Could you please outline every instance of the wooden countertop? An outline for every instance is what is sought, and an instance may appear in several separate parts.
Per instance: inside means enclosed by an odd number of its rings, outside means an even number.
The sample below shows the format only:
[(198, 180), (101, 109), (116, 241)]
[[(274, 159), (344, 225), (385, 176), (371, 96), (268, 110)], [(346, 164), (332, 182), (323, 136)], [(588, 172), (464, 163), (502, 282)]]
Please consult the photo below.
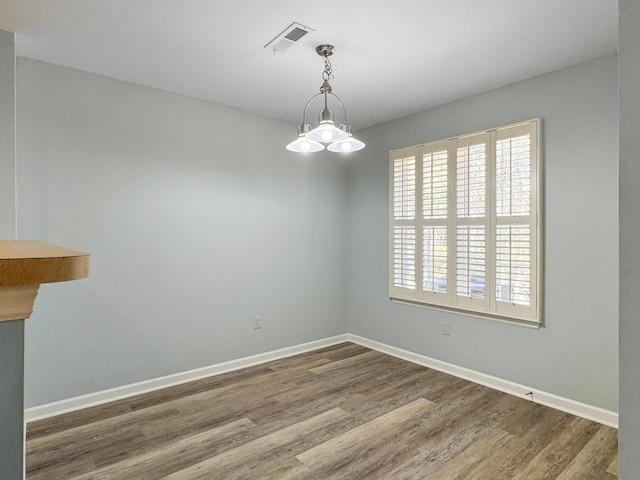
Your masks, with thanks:
[(0, 241), (0, 287), (7, 287), (67, 281), (79, 279), (87, 277), (89, 272), (89, 255), (84, 253), (37, 241)]

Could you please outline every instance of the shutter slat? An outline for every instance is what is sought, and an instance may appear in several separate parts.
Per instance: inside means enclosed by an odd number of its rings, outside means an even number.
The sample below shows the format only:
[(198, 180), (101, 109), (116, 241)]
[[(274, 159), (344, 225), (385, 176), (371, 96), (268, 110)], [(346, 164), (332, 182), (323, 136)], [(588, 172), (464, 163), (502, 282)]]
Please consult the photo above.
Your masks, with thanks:
[(446, 149), (445, 151), (423, 154), (423, 219), (437, 219), (446, 218), (448, 213), (447, 208), (448, 196), (447, 198), (448, 186), (448, 155)]
[(415, 289), (416, 281), (416, 234), (415, 227), (411, 226), (395, 226), (393, 237), (393, 281), (395, 287)]
[(498, 253), (496, 260), (496, 300), (500, 302), (524, 305), (530, 305), (531, 270), (530, 227), (526, 225), (498, 225), (496, 231), (496, 245)]
[(531, 208), (531, 154), (530, 135), (523, 135), (517, 137), (507, 138), (497, 141), (496, 146), (496, 216), (525, 216), (530, 214)]
[(458, 148), (456, 161), (457, 169), (456, 197), (458, 218), (464, 218), (481, 217), (485, 216), (486, 205), (486, 147), (484, 143), (473, 145), (466, 147)]
[(393, 176), (393, 197), (394, 201), (393, 208), (394, 219), (411, 219), (415, 218), (416, 202), (416, 161), (415, 157), (408, 157), (394, 160)]
[(457, 251), (456, 266), (456, 293), (460, 296), (481, 299), (485, 299), (486, 270), (486, 254), (485, 249), (486, 235), (485, 226), (458, 226), (456, 230), (456, 247)]
[(423, 226), (423, 291), (428, 292), (443, 293), (447, 293), (447, 264), (448, 260), (447, 249), (447, 226)]

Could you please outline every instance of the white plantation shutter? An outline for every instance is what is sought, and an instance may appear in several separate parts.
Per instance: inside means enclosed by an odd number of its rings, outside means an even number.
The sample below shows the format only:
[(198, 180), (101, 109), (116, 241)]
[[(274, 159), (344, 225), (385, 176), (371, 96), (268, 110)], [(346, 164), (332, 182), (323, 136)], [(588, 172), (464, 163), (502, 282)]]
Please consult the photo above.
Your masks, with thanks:
[(521, 318), (537, 317), (538, 311), (538, 255), (537, 168), (537, 123), (529, 123), (499, 128), (495, 134), (496, 155), (495, 166), (495, 271), (495, 286), (493, 294), (496, 313)]
[(488, 201), (487, 194), (489, 190), (488, 179), (488, 153), (489, 134), (483, 133), (458, 139), (456, 143), (456, 216), (455, 220), (456, 242), (456, 304), (461, 307), (476, 309), (486, 309), (489, 305), (489, 299), (486, 293), (487, 280), (488, 226), (487, 205)]
[(449, 180), (450, 170), (448, 165), (450, 154), (449, 150), (450, 146), (449, 142), (440, 142), (424, 146), (419, 149), (422, 166), (421, 202), (422, 210), (421, 228), (422, 236), (422, 249), (421, 253), (422, 263), (422, 297), (434, 303), (448, 303), (450, 298), (449, 291), (449, 250), (447, 245), (449, 234)]
[(539, 307), (540, 279), (538, 263), (540, 246), (538, 224), (539, 215), (538, 120), (533, 120), (492, 130), (390, 152), (390, 296), (396, 299), (478, 314), (492, 318), (537, 325), (541, 322)]
[(391, 186), (393, 198), (391, 207), (392, 225), (390, 269), (392, 277), (391, 290), (397, 294), (406, 295), (405, 291), (416, 291), (417, 271), (417, 243), (416, 213), (417, 201), (416, 194), (417, 190), (416, 155), (407, 155), (394, 158), (392, 162), (392, 182)]

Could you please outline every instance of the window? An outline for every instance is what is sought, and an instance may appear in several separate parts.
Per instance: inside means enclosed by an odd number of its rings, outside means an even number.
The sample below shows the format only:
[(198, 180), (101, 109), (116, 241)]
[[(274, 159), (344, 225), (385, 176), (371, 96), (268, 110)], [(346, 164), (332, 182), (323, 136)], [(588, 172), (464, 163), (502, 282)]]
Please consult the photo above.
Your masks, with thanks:
[(461, 137), (390, 151), (390, 235), (389, 282), (390, 298), (499, 319), (537, 325), (541, 322), (540, 305), (539, 153), (538, 144), (539, 120), (533, 120)]

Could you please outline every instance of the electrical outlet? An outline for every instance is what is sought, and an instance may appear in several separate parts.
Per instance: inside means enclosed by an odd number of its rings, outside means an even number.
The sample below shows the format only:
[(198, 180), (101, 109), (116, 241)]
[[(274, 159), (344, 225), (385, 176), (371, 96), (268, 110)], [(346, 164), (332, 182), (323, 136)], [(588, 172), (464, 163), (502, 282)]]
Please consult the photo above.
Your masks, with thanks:
[(450, 334), (450, 323), (448, 322), (442, 322), (442, 334), (446, 336), (449, 336)]
[(262, 326), (262, 320), (260, 315), (257, 315), (253, 317), (253, 328), (256, 329), (260, 329)]

